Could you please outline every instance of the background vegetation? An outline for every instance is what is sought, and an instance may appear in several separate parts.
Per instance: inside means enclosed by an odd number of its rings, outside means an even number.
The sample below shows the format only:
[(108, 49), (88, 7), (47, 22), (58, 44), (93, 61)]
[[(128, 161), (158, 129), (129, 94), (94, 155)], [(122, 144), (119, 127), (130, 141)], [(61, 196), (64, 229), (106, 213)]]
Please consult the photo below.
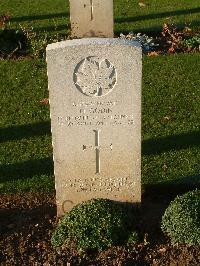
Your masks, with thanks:
[[(134, 31), (136, 32), (161, 30), (163, 23), (175, 23), (182, 27), (186, 24), (196, 28), (200, 27), (199, 13), (200, 11), (199, 0), (187, 1), (189, 0), (142, 0), (140, 1), (136, 0), (114, 0), (115, 33)], [(57, 0), (5, 0), (1, 0), (0, 7), (1, 13), (10, 13), (12, 17), (11, 25), (15, 28), (20, 24), (24, 27), (32, 27), (36, 30), (40, 31), (57, 32), (66, 32), (66, 29), (69, 29), (69, 1)], [(143, 6), (139, 5), (141, 2)]]
[[(199, 52), (189, 54), (179, 54), (154, 57), (144, 56), (143, 63), (142, 110), (143, 114), (142, 143), (142, 183), (144, 188), (153, 187), (176, 188), (198, 186), (200, 182), (199, 170), (199, 149), (200, 143), (199, 120), (200, 56)], [(49, 106), (41, 101), (48, 96), (46, 69), (45, 59), (26, 58), (18, 60), (0, 60), (1, 93), (0, 102), (1, 109), (0, 128), (0, 189), (1, 193), (24, 191), (52, 191), (54, 187), (53, 166), (49, 111)], [(138, 1), (115, 0), (115, 33), (134, 31), (156, 31), (161, 28), (164, 22), (175, 22), (182, 26), (189, 22), (193, 29), (198, 30), (200, 21), (199, 16), (200, 9), (198, 0), (194, 1), (182, 0), (159, 0), (143, 1), (144, 6), (140, 6)], [(0, 5), (1, 13), (9, 13), (11, 17), (8, 27), (14, 30), (21, 27), (32, 28), (40, 33), (50, 35), (60, 33), (68, 34), (69, 25), (69, 3), (59, 0), (55, 1), (51, 0), (1, 0)]]

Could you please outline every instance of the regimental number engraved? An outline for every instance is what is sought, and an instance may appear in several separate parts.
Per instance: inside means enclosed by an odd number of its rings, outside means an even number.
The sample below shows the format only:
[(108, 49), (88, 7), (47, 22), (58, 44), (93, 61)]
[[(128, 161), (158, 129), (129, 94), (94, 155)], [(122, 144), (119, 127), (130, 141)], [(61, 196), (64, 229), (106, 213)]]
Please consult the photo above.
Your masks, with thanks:
[[(99, 174), (100, 172), (100, 151), (102, 147), (101, 145), (100, 147), (100, 130), (93, 130), (95, 134), (95, 146), (89, 146), (83, 145), (83, 151), (86, 151), (88, 148), (93, 150), (94, 148), (96, 152), (96, 174)], [(111, 151), (112, 149), (112, 145), (111, 143), (109, 147), (110, 149)]]
[(117, 75), (115, 67), (112, 64), (108, 59), (101, 59), (95, 56), (89, 56), (78, 63), (74, 71), (74, 75), (73, 77), (75, 85), (79, 91), (85, 95), (92, 97), (99, 97), (104, 96), (111, 92), (113, 89), (116, 83), (117, 79)]

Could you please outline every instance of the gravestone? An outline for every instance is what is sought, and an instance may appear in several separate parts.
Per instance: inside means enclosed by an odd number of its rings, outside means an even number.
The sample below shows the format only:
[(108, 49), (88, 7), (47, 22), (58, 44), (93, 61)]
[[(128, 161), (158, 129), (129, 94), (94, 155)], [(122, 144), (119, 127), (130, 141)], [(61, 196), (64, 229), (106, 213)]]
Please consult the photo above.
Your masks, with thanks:
[(70, 17), (72, 33), (72, 36), (80, 38), (85, 37), (113, 37), (113, 0), (70, 0)]
[(139, 44), (131, 41), (116, 39), (94, 38), (90, 39), (72, 40), (48, 45), (47, 52), (48, 82), (49, 86), (51, 119), (52, 131), (57, 205), (58, 217), (68, 211), (76, 204), (94, 198), (106, 198), (120, 202), (137, 203), (141, 201), (141, 118), (141, 49)]

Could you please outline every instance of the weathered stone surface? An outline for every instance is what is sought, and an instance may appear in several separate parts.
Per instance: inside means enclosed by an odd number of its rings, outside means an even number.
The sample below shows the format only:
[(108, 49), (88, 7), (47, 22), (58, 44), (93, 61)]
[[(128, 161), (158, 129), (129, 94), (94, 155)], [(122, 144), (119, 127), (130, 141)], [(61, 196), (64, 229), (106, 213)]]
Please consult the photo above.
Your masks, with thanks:
[(70, 17), (72, 32), (72, 36), (80, 38), (85, 37), (113, 37), (113, 27), (114, 23), (113, 18), (113, 0), (70, 0)]
[(58, 216), (69, 210), (78, 203), (93, 198), (107, 198), (122, 202), (139, 203), (141, 199), (141, 183), (140, 179), (141, 163), (141, 75), (142, 71), (141, 62), (141, 47), (136, 43), (124, 40), (95, 38), (69, 41), (48, 45), (47, 50), (48, 79), (49, 85), (52, 130), (54, 157), (54, 162)]

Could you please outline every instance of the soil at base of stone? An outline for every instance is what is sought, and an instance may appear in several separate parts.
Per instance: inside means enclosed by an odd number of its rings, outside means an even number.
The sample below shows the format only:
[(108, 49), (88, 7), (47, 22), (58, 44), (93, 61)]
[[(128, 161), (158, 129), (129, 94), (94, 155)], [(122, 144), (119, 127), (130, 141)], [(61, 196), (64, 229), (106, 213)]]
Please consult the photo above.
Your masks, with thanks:
[(53, 250), (50, 241), (51, 235), (57, 221), (56, 216), (55, 196), (53, 194), (37, 193), (22, 193), (24, 194), (0, 195), (0, 232), (1, 236), (0, 241), (0, 265), (65, 265), (69, 266), (76, 265), (107, 265), (105, 266), (114, 265), (118, 266), (123, 265), (128, 265), (132, 266), (137, 265), (179, 265), (181, 266), (186, 265), (190, 266), (195, 265), (200, 265), (200, 247), (183, 245), (174, 246), (170, 245), (169, 241), (161, 233), (159, 228), (161, 216), (169, 202), (163, 197), (154, 199), (147, 197), (143, 199), (141, 210), (144, 215), (139, 226), (143, 229), (144, 241), (136, 245), (130, 245), (113, 247), (105, 251), (98, 253), (90, 253), (80, 256), (75, 249), (65, 249), (59, 254)]

